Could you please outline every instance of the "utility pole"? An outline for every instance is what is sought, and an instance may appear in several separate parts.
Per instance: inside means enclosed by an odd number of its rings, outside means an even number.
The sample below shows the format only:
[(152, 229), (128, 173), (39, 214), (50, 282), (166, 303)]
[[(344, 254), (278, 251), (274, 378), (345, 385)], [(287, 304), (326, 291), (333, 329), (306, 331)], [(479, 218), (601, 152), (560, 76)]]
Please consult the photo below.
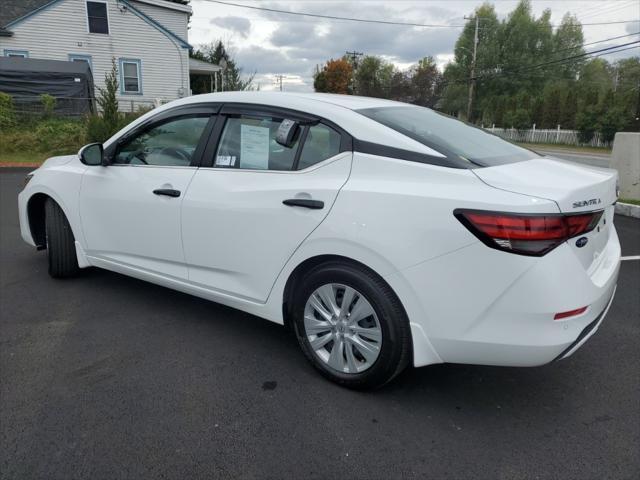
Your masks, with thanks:
[(283, 79), (284, 75), (280, 74), (276, 74), (278, 75), (275, 75), (275, 81), (276, 85), (279, 85), (279, 91), (283, 92)]
[[(471, 119), (473, 104), (473, 98), (476, 79), (475, 76), (476, 63), (478, 40), (479, 18), (476, 13), (475, 19), (475, 23), (474, 44), (472, 55), (472, 60), (470, 72), (470, 80), (468, 96), (467, 115), (467, 121), (471, 123)], [(474, 18), (465, 16), (464, 19), (469, 19)]]
[(282, 74), (281, 74), (274, 75), (275, 79), (274, 83), (278, 86), (280, 91), (283, 91), (283, 80), (295, 78), (296, 77), (292, 77)]
[(352, 69), (351, 88), (354, 95), (355, 93), (355, 76), (356, 70), (358, 66), (358, 61), (359, 57), (363, 56), (363, 52), (359, 52), (355, 51), (345, 51), (346, 55), (351, 58), (352, 65)]
[(357, 67), (358, 58), (362, 56), (363, 54), (362, 52), (352, 51), (345, 51), (346, 55), (351, 58), (354, 69), (354, 71)]

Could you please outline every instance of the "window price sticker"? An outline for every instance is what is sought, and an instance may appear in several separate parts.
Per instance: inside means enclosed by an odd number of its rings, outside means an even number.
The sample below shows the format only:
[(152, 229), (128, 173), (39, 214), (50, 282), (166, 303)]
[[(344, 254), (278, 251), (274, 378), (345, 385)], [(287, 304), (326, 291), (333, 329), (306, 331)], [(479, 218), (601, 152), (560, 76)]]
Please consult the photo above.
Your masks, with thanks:
[(216, 159), (215, 165), (218, 166), (223, 166), (230, 167), (235, 166), (236, 158), (236, 156), (224, 155), (218, 155)]

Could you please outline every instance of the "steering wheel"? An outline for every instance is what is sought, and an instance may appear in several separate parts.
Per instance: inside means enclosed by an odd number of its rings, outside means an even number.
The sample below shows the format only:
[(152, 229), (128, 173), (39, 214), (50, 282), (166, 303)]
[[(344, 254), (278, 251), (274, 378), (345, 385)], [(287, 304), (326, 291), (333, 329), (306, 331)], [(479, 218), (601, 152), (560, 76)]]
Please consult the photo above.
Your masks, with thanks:
[(184, 161), (187, 165), (191, 163), (191, 156), (184, 150), (180, 148), (176, 147), (163, 147), (159, 152), (159, 154), (164, 155), (168, 155), (179, 159)]

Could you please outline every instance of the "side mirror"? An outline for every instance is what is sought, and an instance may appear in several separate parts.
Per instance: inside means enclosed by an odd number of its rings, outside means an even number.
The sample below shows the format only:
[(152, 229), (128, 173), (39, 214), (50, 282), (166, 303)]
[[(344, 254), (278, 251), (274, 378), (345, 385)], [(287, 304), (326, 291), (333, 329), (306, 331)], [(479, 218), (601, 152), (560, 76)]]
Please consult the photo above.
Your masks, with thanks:
[(78, 154), (82, 163), (86, 165), (93, 166), (106, 165), (104, 161), (104, 156), (103, 145), (100, 143), (93, 143), (83, 146), (78, 153)]
[(276, 133), (276, 142), (281, 145), (290, 148), (294, 145), (297, 139), (297, 134), (299, 130), (299, 123), (292, 120), (284, 119), (281, 123)]

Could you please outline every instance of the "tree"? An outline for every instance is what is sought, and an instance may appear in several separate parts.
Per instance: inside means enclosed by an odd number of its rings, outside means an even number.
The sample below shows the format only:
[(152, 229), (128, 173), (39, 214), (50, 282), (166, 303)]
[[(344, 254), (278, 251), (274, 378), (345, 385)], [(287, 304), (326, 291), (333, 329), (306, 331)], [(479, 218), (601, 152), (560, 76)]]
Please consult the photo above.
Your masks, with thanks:
[[(238, 67), (235, 60), (225, 46), (221, 39), (217, 41), (203, 45), (190, 53), (190, 57), (220, 66), (222, 59), (227, 63), (224, 72), (219, 73), (221, 84), (218, 86), (226, 91), (233, 91), (254, 90), (253, 81), (256, 72), (247, 76), (242, 76), (242, 68)], [(210, 82), (207, 77), (195, 76), (192, 81), (191, 86), (193, 93), (206, 93), (210, 91)]]
[(615, 134), (619, 131), (623, 130), (627, 121), (625, 117), (625, 111), (620, 107), (613, 107), (601, 116), (598, 125), (598, 130), (602, 137), (602, 142), (610, 143), (614, 140)]
[(553, 81), (545, 84), (542, 96), (541, 118), (536, 118), (538, 125), (542, 128), (555, 128), (561, 121), (562, 108), (565, 106), (565, 100), (568, 95), (567, 87), (565, 81)]
[(346, 59), (342, 58), (337, 60), (332, 59), (326, 62), (325, 66), (321, 70), (317, 69), (314, 78), (314, 89), (318, 92), (323, 92), (343, 94), (350, 93), (350, 85), (353, 73), (352, 65)]
[(118, 79), (118, 70), (116, 65), (115, 58), (112, 58), (112, 69), (105, 74), (104, 88), (98, 87), (99, 94), (96, 100), (100, 110), (102, 119), (106, 130), (111, 135), (119, 129), (120, 123), (120, 115), (118, 111), (119, 105), (117, 98), (117, 94), (119, 86)]
[(531, 128), (531, 120), (529, 112), (526, 108), (519, 108), (514, 111), (508, 112), (505, 116), (505, 126), (509, 125), (519, 131), (525, 130)]
[(438, 99), (442, 76), (438, 70), (435, 62), (432, 57), (425, 57), (411, 68), (408, 76), (410, 92), (411, 102), (418, 105), (433, 107)]
[(615, 65), (615, 71), (614, 75), (617, 80), (614, 84), (615, 92), (614, 103), (616, 108), (621, 108), (624, 112), (625, 121), (624, 130), (629, 131), (640, 131), (640, 58), (634, 57), (621, 60)]
[(577, 109), (577, 96), (575, 88), (568, 88), (567, 96), (566, 96), (560, 115), (559, 123), (563, 128), (568, 129), (575, 129), (575, 124)]
[(595, 106), (586, 106), (580, 111), (578, 113), (576, 117), (576, 128), (578, 131), (578, 139), (580, 143), (589, 143), (593, 138), (597, 127), (598, 119), (598, 112)]
[(389, 95), (394, 69), (393, 65), (376, 56), (365, 56), (356, 71), (355, 77), (356, 91), (358, 95), (386, 98)]
[[(554, 52), (558, 53), (552, 56), (555, 59), (583, 54), (584, 52), (583, 46), (584, 38), (581, 25), (575, 16), (568, 13), (566, 13), (563, 18), (560, 25), (554, 34), (553, 41)], [(556, 75), (560, 77), (575, 80), (580, 69), (584, 62), (584, 58), (578, 58), (555, 66), (553, 69)]]

